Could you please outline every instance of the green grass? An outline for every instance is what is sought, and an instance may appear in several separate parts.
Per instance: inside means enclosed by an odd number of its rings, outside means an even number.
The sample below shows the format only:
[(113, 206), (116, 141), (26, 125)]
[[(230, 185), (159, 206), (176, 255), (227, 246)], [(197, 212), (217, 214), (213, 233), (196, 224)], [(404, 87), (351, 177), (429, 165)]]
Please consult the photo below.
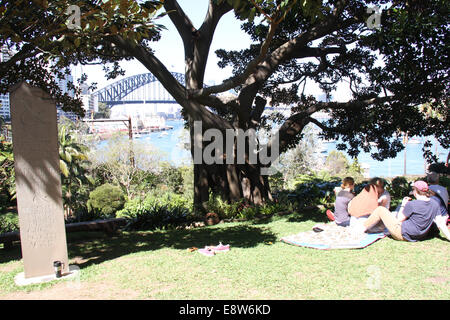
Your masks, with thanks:
[[(16, 274), (23, 271), (19, 245), (9, 251), (0, 250), (0, 299), (29, 297), (52, 298), (63, 292), (65, 298), (139, 299), (450, 299), (450, 286), (449, 243), (440, 237), (418, 243), (400, 242), (385, 238), (362, 250), (339, 250), (323, 251), (287, 245), (279, 241), (281, 237), (310, 229), (317, 221), (314, 216), (291, 215), (272, 219), (261, 223), (232, 223), (190, 230), (121, 233), (118, 237), (109, 238), (100, 233), (68, 234), (69, 258), (81, 268), (81, 275), (77, 286), (68, 280), (27, 287), (16, 287), (13, 280)], [(186, 249), (193, 246), (199, 247), (216, 244), (220, 241), (231, 244), (231, 251), (212, 257), (206, 257), (196, 252), (189, 253)]]

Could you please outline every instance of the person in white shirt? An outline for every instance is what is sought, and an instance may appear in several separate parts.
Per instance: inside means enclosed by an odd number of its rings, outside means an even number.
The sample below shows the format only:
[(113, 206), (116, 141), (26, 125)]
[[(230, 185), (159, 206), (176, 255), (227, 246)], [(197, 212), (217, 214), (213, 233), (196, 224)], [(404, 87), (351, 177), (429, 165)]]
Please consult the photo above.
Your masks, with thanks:
[(391, 197), (388, 191), (384, 189), (384, 180), (378, 177), (374, 177), (376, 178), (371, 179), (369, 183), (373, 184), (376, 186), (378, 193), (378, 202), (379, 206), (383, 206), (389, 210), (390, 209)]

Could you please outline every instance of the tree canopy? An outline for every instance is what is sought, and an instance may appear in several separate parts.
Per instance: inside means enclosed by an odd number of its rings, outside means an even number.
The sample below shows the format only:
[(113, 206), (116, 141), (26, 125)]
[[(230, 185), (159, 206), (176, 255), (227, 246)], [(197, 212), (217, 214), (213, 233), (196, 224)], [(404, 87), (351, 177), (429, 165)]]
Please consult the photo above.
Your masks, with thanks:
[[(0, 42), (17, 51), (11, 60), (0, 65), (2, 90), (19, 78), (26, 79), (51, 91), (54, 87), (48, 68), (66, 67), (73, 63), (113, 63), (112, 69), (105, 70), (110, 78), (121, 74), (117, 61), (135, 58), (155, 76), (181, 106), (187, 125), (192, 129), (194, 121), (203, 121), (203, 130), (214, 128), (219, 130), (259, 128), (269, 125), (273, 119), (281, 124), (278, 130), (280, 153), (298, 144), (306, 124), (313, 123), (321, 128), (326, 139), (342, 139), (339, 149), (346, 149), (351, 156), (356, 156), (360, 150), (371, 151), (375, 159), (391, 158), (403, 148), (402, 135), (434, 136), (446, 148), (450, 146), (448, 107), (449, 81), (448, 37), (450, 2), (443, 0), (422, 1), (352, 0), (210, 0), (205, 19), (200, 27), (196, 28), (176, 0), (138, 2), (129, 0), (37, 1), (0, 1)], [(261, 164), (195, 164), (194, 169), (196, 203), (205, 202), (211, 188), (229, 199), (244, 197), (256, 203), (271, 197), (267, 179), (261, 176)], [(231, 10), (242, 23), (242, 29), (251, 36), (252, 42), (247, 49), (239, 51), (218, 50), (219, 66), (233, 67), (233, 76), (218, 85), (204, 86), (206, 64), (215, 30), (221, 18)], [(161, 26), (155, 23), (159, 13), (167, 14), (182, 39), (185, 56), (185, 83), (178, 82), (151, 49), (151, 42), (159, 39)], [(81, 13), (81, 27), (73, 29), (67, 28), (65, 10), (72, 4), (79, 5)], [(279, 116), (270, 118), (263, 113), (269, 101), (275, 108), (282, 105), (289, 106), (291, 113), (288, 117)], [(352, 97), (346, 101), (337, 101), (331, 96), (340, 83), (347, 83)], [(319, 101), (304, 90), (311, 83), (316, 83), (327, 96), (326, 101)], [(373, 28), (368, 22), (373, 16), (372, 5), (381, 7), (380, 24)], [(329, 112), (331, 118), (324, 123), (313, 117), (319, 111)], [(425, 103), (441, 117), (428, 116), (420, 106)], [(225, 98), (219, 94), (235, 89), (237, 96)], [(270, 140), (262, 148), (270, 151), (274, 141)], [(79, 106), (66, 102), (66, 107), (79, 111)], [(370, 142), (375, 142), (378, 147), (374, 151)], [(191, 129), (191, 146), (195, 138)]]
[[(116, 47), (109, 39), (119, 34), (147, 49), (150, 42), (159, 39), (159, 31), (161, 27), (153, 22), (157, 18), (156, 11), (162, 7), (158, 1), (147, 1), (141, 4), (131, 0), (86, 1), (82, 0), (73, 1), (61, 0), (19, 0), (9, 1), (1, 0), (0, 5), (0, 47), (5, 51), (9, 51), (12, 56), (9, 60), (0, 63), (0, 92), (5, 93), (11, 85), (24, 80), (49, 92), (54, 99), (63, 106), (63, 110), (70, 111), (83, 115), (80, 98), (81, 90), (80, 85), (87, 79), (85, 74), (78, 85), (69, 81), (69, 89), (73, 90), (75, 99), (58, 87), (58, 79), (65, 79), (70, 72), (69, 66), (79, 63), (85, 65), (94, 64), (103, 65), (107, 77), (112, 78), (125, 72), (119, 68), (118, 61), (133, 58), (124, 51)], [(80, 18), (76, 21), (76, 11), (70, 9), (75, 6), (80, 7)]]

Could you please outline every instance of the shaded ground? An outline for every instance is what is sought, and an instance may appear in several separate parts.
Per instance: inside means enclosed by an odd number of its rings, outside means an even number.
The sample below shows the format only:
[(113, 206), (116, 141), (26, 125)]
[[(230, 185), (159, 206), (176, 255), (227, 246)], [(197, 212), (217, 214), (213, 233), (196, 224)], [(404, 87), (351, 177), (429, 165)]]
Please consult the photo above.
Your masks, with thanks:
[[(68, 234), (70, 263), (81, 267), (80, 278), (26, 287), (16, 287), (13, 280), (16, 274), (23, 271), (19, 246), (8, 252), (0, 250), (0, 299), (450, 299), (449, 254), (450, 243), (439, 237), (418, 243), (399, 242), (386, 238), (362, 250), (321, 251), (287, 245), (278, 241), (283, 236), (309, 230), (320, 219), (310, 219), (306, 216), (293, 215), (254, 223), (233, 223), (189, 230), (124, 233), (118, 237), (109, 238), (100, 233)], [(211, 257), (206, 257), (196, 252), (188, 252), (186, 248), (218, 244), (219, 241), (230, 244), (232, 251)]]

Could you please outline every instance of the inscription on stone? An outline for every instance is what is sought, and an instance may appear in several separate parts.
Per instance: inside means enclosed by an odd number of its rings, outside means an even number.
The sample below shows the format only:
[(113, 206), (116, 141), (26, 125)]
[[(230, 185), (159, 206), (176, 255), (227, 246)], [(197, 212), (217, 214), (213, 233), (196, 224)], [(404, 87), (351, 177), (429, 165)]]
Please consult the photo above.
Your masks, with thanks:
[(61, 261), (64, 265), (64, 272), (68, 272), (68, 260), (60, 175), (57, 133), (57, 120), (55, 104), (43, 90), (29, 86), (24, 81), (10, 89), (11, 114), (17, 197), (22, 254), (23, 258), (25, 278), (35, 277), (54, 274), (53, 261)]

